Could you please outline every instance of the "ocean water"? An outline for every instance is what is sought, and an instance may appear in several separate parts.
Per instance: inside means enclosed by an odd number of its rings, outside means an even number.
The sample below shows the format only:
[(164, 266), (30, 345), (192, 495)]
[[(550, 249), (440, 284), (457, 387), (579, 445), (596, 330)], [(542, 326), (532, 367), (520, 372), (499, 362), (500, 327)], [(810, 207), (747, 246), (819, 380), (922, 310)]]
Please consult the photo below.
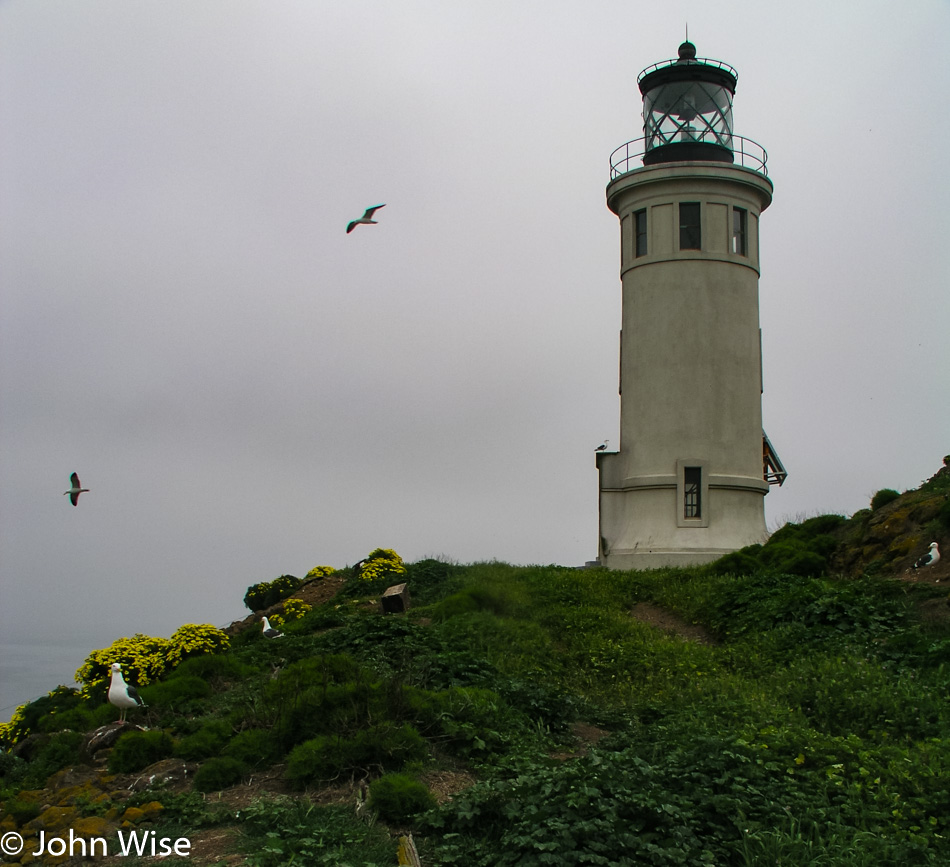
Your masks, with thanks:
[(74, 679), (75, 673), (92, 650), (97, 646), (86, 641), (73, 643), (46, 642), (0, 643), (0, 723), (8, 722), (18, 706), (43, 696), (60, 685), (77, 686)]

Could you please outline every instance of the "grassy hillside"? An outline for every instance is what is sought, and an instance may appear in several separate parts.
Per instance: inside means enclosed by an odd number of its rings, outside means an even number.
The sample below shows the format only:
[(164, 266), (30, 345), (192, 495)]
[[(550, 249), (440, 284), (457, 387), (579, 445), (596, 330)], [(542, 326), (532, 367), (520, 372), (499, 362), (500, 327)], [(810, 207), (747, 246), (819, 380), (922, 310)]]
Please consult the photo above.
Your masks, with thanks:
[(768, 541), (704, 568), (629, 572), (426, 560), (404, 566), (413, 606), (406, 614), (382, 615), (378, 597), (394, 576), (343, 569), (292, 589), (312, 609), (283, 626), (284, 638), (265, 640), (256, 614), (236, 626), (228, 651), (190, 656), (164, 677), (141, 690), (150, 708), (129, 713), (132, 722), (110, 748), (95, 749), (88, 736), (119, 732), (101, 688), (87, 700), (64, 688), (25, 709), (0, 758), (0, 832), (31, 834), (82, 825), (91, 834), (137, 827), (192, 841), (191, 864), (396, 865), (397, 837), (411, 831), (424, 865), (905, 865), (950, 863), (950, 634), (946, 562), (923, 576), (908, 569), (933, 537), (950, 555), (949, 468), (922, 486), (850, 518), (823, 516), (783, 527)]

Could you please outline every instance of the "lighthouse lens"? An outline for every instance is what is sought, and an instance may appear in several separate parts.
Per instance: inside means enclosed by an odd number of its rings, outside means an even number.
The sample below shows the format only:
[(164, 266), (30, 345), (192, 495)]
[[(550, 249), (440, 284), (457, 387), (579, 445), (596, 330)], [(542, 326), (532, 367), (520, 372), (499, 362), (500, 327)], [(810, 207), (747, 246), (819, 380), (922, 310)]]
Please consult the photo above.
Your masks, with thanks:
[(680, 81), (657, 86), (644, 95), (644, 133), (647, 138), (648, 149), (675, 142), (687, 141), (709, 143), (731, 148), (732, 124), (732, 94), (727, 88), (707, 82), (689, 81)]

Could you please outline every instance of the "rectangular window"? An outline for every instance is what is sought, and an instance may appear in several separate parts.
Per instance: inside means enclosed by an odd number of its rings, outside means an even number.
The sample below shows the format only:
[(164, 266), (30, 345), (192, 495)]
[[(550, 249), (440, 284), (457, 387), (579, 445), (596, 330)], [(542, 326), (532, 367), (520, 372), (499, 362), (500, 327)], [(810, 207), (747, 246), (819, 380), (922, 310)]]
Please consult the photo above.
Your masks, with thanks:
[(700, 203), (696, 202), (681, 202), (679, 206), (680, 238), (680, 250), (698, 250), (702, 248), (701, 242)]
[(733, 208), (732, 248), (732, 252), (739, 255), (747, 256), (747, 214), (746, 210), (738, 208)]
[(645, 209), (635, 212), (634, 216), (635, 220), (635, 231), (636, 235), (635, 254), (636, 257), (641, 257), (647, 255), (647, 214)]
[(697, 519), (702, 517), (701, 491), (701, 480), (702, 468), (688, 466), (684, 468), (684, 518), (691, 519)]

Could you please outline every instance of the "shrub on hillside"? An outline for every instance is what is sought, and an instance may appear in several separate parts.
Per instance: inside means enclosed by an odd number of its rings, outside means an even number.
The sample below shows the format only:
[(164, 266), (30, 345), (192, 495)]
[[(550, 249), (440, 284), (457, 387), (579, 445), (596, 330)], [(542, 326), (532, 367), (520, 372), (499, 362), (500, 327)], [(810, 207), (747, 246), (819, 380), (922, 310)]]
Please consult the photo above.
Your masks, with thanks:
[(124, 637), (116, 640), (107, 648), (94, 650), (75, 674), (76, 681), (83, 684), (81, 692), (85, 697), (100, 696), (104, 699), (111, 677), (111, 665), (117, 662), (122, 665), (122, 674), (127, 683), (140, 687), (159, 679), (169, 667), (167, 657), (171, 644), (167, 639), (148, 636), (136, 633), (132, 638)]
[(297, 577), (290, 575), (283, 575), (269, 582), (261, 582), (248, 588), (243, 600), (245, 605), (253, 612), (261, 611), (275, 604), (293, 593), (303, 582)]
[(156, 683), (142, 689), (140, 693), (146, 704), (151, 707), (179, 711), (200, 710), (200, 701), (211, 695), (211, 688), (207, 682), (201, 678), (193, 676), (170, 679)]
[(216, 719), (208, 722), (197, 731), (181, 739), (175, 747), (175, 754), (187, 761), (200, 761), (219, 754), (232, 736), (233, 732), (231, 724), (225, 720)]
[(772, 571), (779, 573), (807, 577), (816, 577), (822, 573), (826, 565), (826, 558), (815, 552), (807, 549), (804, 545), (798, 542), (787, 542), (764, 546), (758, 561)]
[(209, 654), (191, 657), (183, 661), (168, 677), (171, 679), (188, 676), (199, 677), (206, 681), (221, 680), (238, 680), (247, 677), (254, 671), (253, 667), (247, 665), (237, 660), (233, 654)]
[(54, 732), (66, 729), (86, 729), (89, 716), (78, 690), (69, 687), (59, 686), (46, 695), (32, 702), (17, 707), (9, 722), (0, 725), (0, 748), (10, 748), (33, 732)]
[(194, 779), (194, 787), (197, 791), (204, 792), (218, 791), (240, 783), (247, 769), (243, 762), (231, 757), (218, 757), (210, 759), (202, 764), (196, 773)]
[(436, 806), (435, 798), (424, 784), (405, 774), (391, 773), (381, 777), (369, 785), (371, 805), (384, 821), (402, 824), (410, 822), (421, 814)]
[(173, 742), (170, 736), (162, 731), (131, 731), (120, 736), (109, 757), (108, 768), (113, 773), (133, 773), (141, 770), (151, 764), (172, 755), (173, 749)]
[(726, 555), (708, 566), (713, 575), (749, 575), (766, 570), (773, 573), (815, 578), (827, 571), (830, 560), (839, 543), (833, 534), (847, 519), (840, 515), (830, 514), (807, 519), (801, 523), (788, 523), (775, 532), (764, 545), (752, 545)]
[(26, 714), (29, 704), (18, 706), (7, 723), (0, 723), (0, 749), (8, 749), (16, 744), (30, 733), (30, 727), (26, 719)]
[(293, 697), (292, 706), (283, 716), (277, 735), (285, 750), (294, 745), (320, 734), (337, 733), (347, 733), (380, 717), (384, 711), (383, 698), (377, 683), (352, 683), (330, 684), (312, 687)]
[(877, 511), (878, 509), (899, 498), (899, 492), (893, 489), (885, 488), (876, 492), (871, 499), (870, 507), (872, 511)]
[(377, 548), (370, 553), (361, 567), (359, 573), (359, 577), (362, 581), (371, 582), (383, 580), (392, 581), (406, 574), (406, 568), (400, 555), (391, 549)]
[(717, 575), (736, 575), (753, 574), (759, 569), (761, 565), (757, 556), (762, 547), (761, 545), (753, 545), (723, 556), (710, 565), (710, 571)]
[(938, 525), (944, 529), (950, 529), (950, 498), (940, 508), (937, 513), (936, 518)]
[(452, 578), (458, 573), (459, 569), (455, 564), (441, 559), (429, 558), (410, 564), (406, 564), (406, 580), (411, 581), (413, 603), (419, 605), (426, 605), (437, 600), (445, 595)]
[(230, 644), (230, 638), (225, 632), (210, 624), (185, 624), (178, 628), (169, 640), (169, 645), (166, 655), (167, 664), (169, 668), (175, 668), (186, 659), (197, 656), (220, 653), (227, 650)]
[(321, 565), (323, 566), (316, 566), (309, 570), (305, 577), (306, 581), (324, 578), (335, 573), (336, 569), (331, 566)]
[(312, 606), (300, 599), (290, 598), (284, 604), (283, 614), (285, 622), (290, 622), (300, 619), (312, 610)]
[(277, 743), (272, 733), (261, 728), (252, 728), (241, 732), (232, 738), (222, 751), (222, 755), (236, 759), (250, 767), (268, 764), (277, 758)]
[(386, 770), (399, 770), (408, 762), (426, 759), (428, 753), (425, 741), (414, 727), (407, 725), (382, 724), (371, 729), (363, 730), (348, 738), (331, 735), (320, 736), (296, 746), (288, 756), (285, 776), (293, 785), (302, 788), (313, 783), (332, 780), (347, 772), (380, 767)]
[(77, 681), (83, 684), (81, 694), (85, 697), (105, 697), (111, 678), (111, 665), (117, 662), (121, 664), (123, 677), (128, 683), (137, 687), (144, 687), (163, 677), (186, 659), (221, 652), (229, 647), (230, 639), (223, 631), (209, 624), (184, 624), (168, 639), (137, 634), (130, 638), (124, 637), (116, 640), (107, 648), (96, 650), (90, 654), (75, 675)]
[(79, 732), (64, 731), (50, 736), (48, 740), (44, 739), (43, 743), (30, 758), (33, 771), (39, 770), (43, 776), (44, 781), (52, 773), (70, 765), (78, 763), (79, 755), (84, 737), (83, 733)]
[(84, 736), (81, 732), (64, 731), (51, 735), (45, 734), (37, 735), (22, 744), (16, 755), (9, 752), (0, 752), (0, 802), (10, 803), (5, 800), (16, 794), (44, 788), (50, 775), (68, 766), (79, 764), (82, 760), (80, 755)]
[(805, 541), (830, 534), (847, 521), (843, 515), (835, 514), (824, 514), (807, 519), (799, 523), (787, 523), (769, 537), (768, 545), (774, 541), (792, 538)]

